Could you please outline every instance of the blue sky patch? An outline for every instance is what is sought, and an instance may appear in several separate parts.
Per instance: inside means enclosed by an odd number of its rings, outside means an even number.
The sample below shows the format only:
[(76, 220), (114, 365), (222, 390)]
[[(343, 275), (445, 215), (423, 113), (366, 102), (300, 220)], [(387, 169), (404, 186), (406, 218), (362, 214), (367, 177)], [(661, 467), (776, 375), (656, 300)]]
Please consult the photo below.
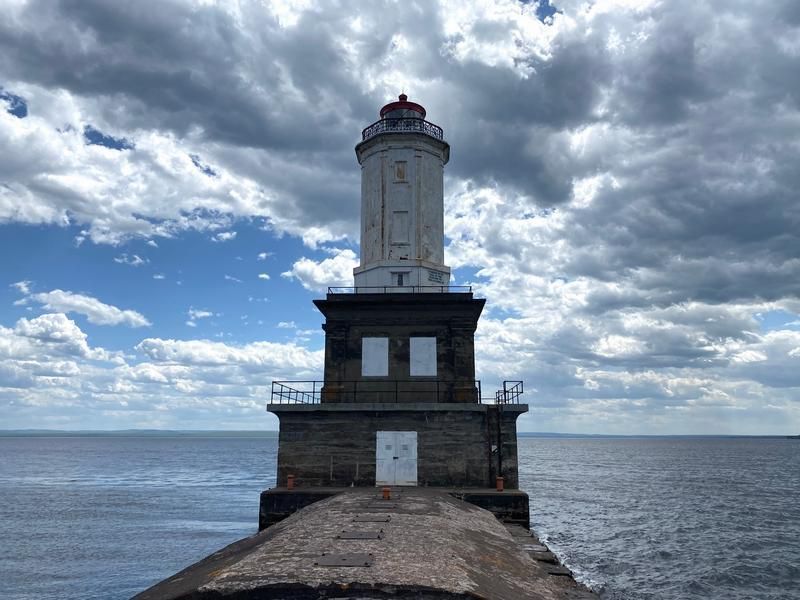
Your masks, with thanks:
[[(73, 243), (81, 228), (12, 224), (0, 225), (0, 255), (17, 254), (17, 259), (6, 264), (0, 278), (0, 324), (11, 327), (20, 318), (31, 318), (51, 311), (32, 299), (22, 303), (25, 296), (12, 285), (20, 281), (30, 281), (30, 296), (59, 289), (96, 298), (105, 303), (139, 312), (151, 323), (150, 327), (107, 326), (91, 324), (83, 314), (68, 314), (89, 337), (91, 344), (128, 352), (144, 338), (208, 339), (242, 344), (265, 340), (288, 342), (300, 334), (308, 337), (307, 348), (322, 349), (324, 341), (321, 328), (322, 318), (311, 301), (325, 294), (306, 290), (298, 280), (281, 277), (300, 255), (319, 260), (329, 256), (322, 250), (311, 250), (292, 236), (276, 237), (254, 221), (241, 219), (227, 229), (238, 234), (224, 242), (214, 241), (217, 232), (187, 231), (173, 238), (136, 239), (119, 246), (93, 244), (88, 240), (79, 245)], [(27, 248), (23, 254), (14, 251), (19, 248)]]
[[(546, 23), (557, 13), (561, 13), (562, 11), (552, 4), (551, 4), (549, 0), (539, 0), (534, 2), (536, 5), (536, 15), (539, 20)], [(531, 3), (524, 0), (522, 1), (525, 3)]]
[(755, 317), (759, 320), (761, 331), (767, 331), (791, 328), (800, 329), (800, 315), (782, 310), (775, 310), (760, 314)]
[(211, 168), (211, 167), (204, 163), (202, 161), (198, 155), (194, 154), (190, 154), (189, 156), (195, 166), (202, 172), (207, 175), (211, 177), (216, 177), (218, 173)]
[(134, 148), (134, 144), (125, 138), (114, 138), (113, 136), (107, 135), (90, 125), (86, 125), (84, 129), (84, 137), (89, 145), (98, 145), (117, 150), (128, 150)]
[(26, 101), (22, 97), (6, 91), (0, 88), (0, 100), (6, 104), (6, 111), (11, 114), (19, 118), (24, 118), (28, 116), (28, 109)]

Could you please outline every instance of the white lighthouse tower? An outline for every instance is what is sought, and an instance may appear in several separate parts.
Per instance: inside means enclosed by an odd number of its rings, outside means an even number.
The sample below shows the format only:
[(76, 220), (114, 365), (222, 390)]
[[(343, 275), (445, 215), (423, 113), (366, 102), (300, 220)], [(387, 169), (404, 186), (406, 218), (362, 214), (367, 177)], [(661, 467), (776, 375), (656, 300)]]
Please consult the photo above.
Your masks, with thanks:
[(450, 277), (450, 268), (444, 265), (443, 190), (443, 169), (449, 158), (450, 146), (444, 141), (442, 128), (425, 120), (426, 111), (421, 105), (408, 101), (406, 94), (400, 94), (399, 100), (385, 105), (380, 111), (380, 120), (363, 130), (362, 141), (355, 149), (362, 170), (361, 245), (361, 263), (354, 271), (356, 291), (362, 293), (421, 291), (446, 292)]

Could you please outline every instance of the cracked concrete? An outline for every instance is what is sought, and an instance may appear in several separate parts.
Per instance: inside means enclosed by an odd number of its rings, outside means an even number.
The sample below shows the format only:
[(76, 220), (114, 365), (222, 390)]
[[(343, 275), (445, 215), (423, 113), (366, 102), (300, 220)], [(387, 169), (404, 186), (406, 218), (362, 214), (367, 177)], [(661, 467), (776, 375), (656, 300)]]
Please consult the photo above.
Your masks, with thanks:
[[(504, 525), (489, 512), (456, 499), (439, 490), (408, 488), (394, 491), (391, 501), (380, 500), (376, 489), (353, 489), (306, 507), (290, 517), (252, 537), (241, 540), (134, 597), (139, 600), (294, 598), (350, 598), (354, 599), (403, 598), (425, 599), (454, 598), (480, 598), (502, 600), (573, 600), (597, 598), (575, 582), (565, 568), (553, 563), (552, 556), (524, 527)], [(322, 555), (337, 557), (346, 562), (354, 555), (370, 555), (370, 566), (315, 566)], [(381, 531), (381, 539), (340, 539), (342, 531)], [(356, 522), (353, 518), (365, 515), (387, 515), (388, 522)]]

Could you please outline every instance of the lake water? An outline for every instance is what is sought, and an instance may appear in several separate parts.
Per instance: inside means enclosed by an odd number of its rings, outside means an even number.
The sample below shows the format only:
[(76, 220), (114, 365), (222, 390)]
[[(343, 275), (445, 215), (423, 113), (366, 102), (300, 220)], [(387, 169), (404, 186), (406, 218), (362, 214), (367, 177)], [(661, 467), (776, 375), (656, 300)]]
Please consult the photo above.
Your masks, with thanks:
[[(532, 526), (578, 575), (606, 598), (617, 600), (753, 599), (800, 599), (800, 441), (777, 439), (572, 439), (532, 437), (520, 439), (521, 487), (531, 495)], [(44, 437), (0, 437), (0, 579), (3, 599), (125, 599), (233, 541), (257, 531), (258, 492), (274, 485), (277, 442), (273, 435), (227, 435)]]

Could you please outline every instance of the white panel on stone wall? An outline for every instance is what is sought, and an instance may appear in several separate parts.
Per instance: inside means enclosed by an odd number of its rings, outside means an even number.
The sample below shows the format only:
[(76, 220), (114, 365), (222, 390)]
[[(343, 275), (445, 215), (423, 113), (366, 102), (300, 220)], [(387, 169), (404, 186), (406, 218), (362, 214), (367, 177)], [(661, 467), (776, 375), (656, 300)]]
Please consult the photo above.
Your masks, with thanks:
[(437, 362), (436, 341), (436, 337), (410, 337), (410, 376), (437, 376)]
[(388, 338), (384, 337), (364, 337), (362, 340), (362, 376), (388, 376)]

